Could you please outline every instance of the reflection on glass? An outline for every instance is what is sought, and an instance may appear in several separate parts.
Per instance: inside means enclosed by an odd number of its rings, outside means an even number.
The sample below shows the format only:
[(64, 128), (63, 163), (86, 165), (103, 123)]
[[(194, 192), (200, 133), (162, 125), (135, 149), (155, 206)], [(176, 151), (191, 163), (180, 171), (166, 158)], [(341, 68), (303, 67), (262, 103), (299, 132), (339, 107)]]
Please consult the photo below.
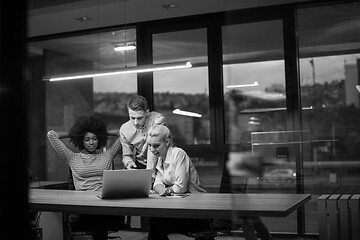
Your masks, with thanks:
[(195, 167), (199, 174), (201, 182), (207, 191), (207, 192), (212, 193), (219, 193), (222, 177), (224, 160), (223, 157), (219, 156), (213, 156), (209, 157), (198, 157), (196, 158), (192, 157), (191, 159)]
[(155, 110), (162, 113), (166, 117), (167, 126), (172, 130), (175, 144), (187, 144), (191, 145), (204, 144), (210, 144), (209, 96), (208, 83), (207, 51), (206, 34), (205, 29), (192, 30), (157, 34), (153, 35), (153, 63), (175, 62), (182, 60), (189, 60), (193, 65), (198, 63), (198, 67), (194, 67), (190, 69), (165, 71), (153, 73), (154, 81), (154, 106)]
[[(127, 105), (128, 100), (134, 95), (137, 94), (137, 78), (136, 74), (129, 74), (125, 75), (121, 75), (108, 77), (99, 77), (93, 79), (93, 110), (94, 114), (103, 119), (108, 125), (108, 130), (119, 130), (119, 127), (124, 123), (129, 120)], [(114, 160), (114, 168), (117, 169), (123, 168), (121, 158), (121, 154), (117, 154)], [(117, 139), (113, 137), (109, 139), (109, 147)]]
[[(45, 98), (46, 130), (53, 129), (60, 132), (68, 131), (73, 124), (76, 118), (82, 115), (89, 115), (94, 114), (101, 118), (108, 123), (108, 129), (118, 129), (120, 125), (128, 119), (126, 105), (129, 96), (137, 93), (136, 74), (124, 76), (117, 76), (110, 78), (90, 78), (65, 82), (49, 83), (45, 83)], [(115, 52), (114, 47), (116, 44), (129, 43), (136, 43), (136, 29), (127, 29), (125, 34), (125, 30), (115, 30), (90, 34), (79, 35), (68, 37), (57, 38), (41, 41), (35, 41), (28, 44), (28, 56), (32, 63), (31, 76), (39, 79), (32, 79), (33, 82), (42, 82), (42, 77), (46, 75), (63, 74), (87, 71), (117, 68), (128, 66), (136, 66), (136, 50)], [(54, 152), (47, 141), (46, 152), (47, 166), (54, 166), (46, 171), (48, 179), (56, 179), (59, 175), (66, 176), (68, 169)]]
[[(308, 179), (313, 178), (317, 184), (306, 184), (310, 191), (319, 193), (329, 189), (335, 190), (339, 193), (353, 191), (357, 191), (357, 187), (352, 190), (345, 182), (351, 185), (355, 183), (351, 179), (352, 173), (358, 168), (355, 163), (359, 160), (358, 150), (360, 141), (359, 120), (359, 93), (355, 87), (359, 82), (358, 68), (359, 66), (357, 48), (360, 35), (347, 27), (351, 16), (359, 18), (359, 10), (355, 10), (349, 5), (336, 6), (317, 8), (321, 12), (329, 11), (336, 15), (330, 15), (319, 23), (324, 31), (332, 29), (336, 26), (341, 26), (342, 38), (333, 33), (325, 38), (320, 34), (310, 33), (307, 25), (309, 18), (316, 22), (320, 18), (311, 10), (300, 10), (300, 33), (317, 40), (313, 42), (316, 48), (309, 44), (309, 40), (300, 37), (300, 49), (303, 56), (300, 62), (301, 78), (301, 93), (303, 106), (313, 106), (312, 111), (303, 111), (303, 128), (311, 132), (312, 138), (311, 158), (303, 161), (309, 161)], [(327, 51), (325, 56), (322, 46), (327, 46)], [(317, 166), (317, 162), (322, 162), (322, 167)], [(311, 51), (311, 57), (305, 57)], [(342, 8), (342, 12), (337, 11)], [(357, 12), (357, 16), (352, 15)], [(336, 17), (336, 21), (331, 19)], [(351, 48), (354, 53), (350, 53)], [(347, 16), (342, 18), (339, 16)], [(347, 162), (349, 165), (343, 164)]]
[[(223, 46), (223, 79), (225, 119), (225, 143), (230, 145), (229, 159), (245, 163), (240, 170), (253, 173), (246, 177), (247, 192), (269, 192), (294, 193), (296, 184), (295, 158), (293, 150), (294, 146), (293, 139), (288, 137), (292, 135), (286, 125), (286, 107), (285, 74), (282, 31), (282, 21), (270, 21), (226, 26), (222, 28)], [(296, 212), (288, 217), (276, 221), (282, 224), (274, 224), (273, 219), (263, 218), (265, 223), (271, 231), (296, 231)], [(261, 160), (260, 167), (253, 162)], [(246, 162), (244, 156), (248, 156)], [(245, 171), (247, 166), (249, 170)]]
[[(242, 145), (240, 151), (251, 151), (251, 141), (250, 137), (252, 132), (286, 130), (286, 117), (285, 113), (286, 107), (285, 82), (282, 37), (281, 21), (269, 21), (267, 22), (262, 22), (225, 26), (222, 31), (223, 41), (223, 77), (225, 104), (225, 111), (226, 143)], [(236, 115), (233, 116), (235, 109)], [(270, 30), (272, 33), (269, 37)], [(267, 41), (263, 41), (265, 37)]]
[(114, 47), (120, 44), (135, 44), (136, 40), (136, 29), (128, 29), (126, 30), (116, 30), (104, 32), (82, 35), (69, 37), (65, 37), (47, 40), (33, 42), (29, 44), (28, 51), (30, 56), (39, 56), (43, 57), (46, 64), (46, 68), (43, 75), (65, 74), (88, 71), (121, 68), (128, 66), (136, 66), (136, 50), (124, 51), (115, 51)]
[(93, 78), (94, 104), (94, 113), (100, 117), (106, 120), (109, 129), (117, 129), (121, 124), (125, 122), (129, 119), (128, 115), (127, 104), (128, 100), (134, 95), (137, 94), (137, 78), (136, 74), (127, 74), (127, 75)]
[[(360, 127), (359, 93), (355, 87), (359, 82), (359, 58), (360, 28), (359, 24), (360, 18), (360, 9), (353, 4), (339, 4), (335, 5), (301, 9), (298, 11), (300, 68), (302, 107), (311, 106), (310, 110), (302, 111), (302, 119), (303, 129), (309, 132), (311, 137), (307, 157), (303, 158), (304, 164), (304, 177), (305, 191), (313, 194), (313, 199), (324, 193), (332, 193), (345, 194), (358, 193), (360, 186), (360, 150)], [(307, 207), (312, 208), (307, 211), (306, 228), (307, 232), (317, 232), (318, 228), (316, 220), (317, 216), (311, 213), (316, 212), (316, 201)]]

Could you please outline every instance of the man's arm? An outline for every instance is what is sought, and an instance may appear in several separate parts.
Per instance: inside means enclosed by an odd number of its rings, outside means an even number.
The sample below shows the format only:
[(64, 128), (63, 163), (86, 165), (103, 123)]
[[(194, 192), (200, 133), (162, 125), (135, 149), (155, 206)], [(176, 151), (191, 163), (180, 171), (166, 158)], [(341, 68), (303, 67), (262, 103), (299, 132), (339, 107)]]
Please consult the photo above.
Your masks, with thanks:
[(119, 133), (122, 146), (122, 161), (124, 166), (128, 169), (135, 168), (136, 166), (136, 165), (133, 159), (134, 159), (134, 153), (132, 149), (132, 147), (130, 143), (126, 138), (122, 132), (120, 127)]
[(135, 168), (137, 167), (135, 163), (130, 156), (125, 156), (123, 155), (122, 161), (125, 167), (125, 168), (130, 169)]

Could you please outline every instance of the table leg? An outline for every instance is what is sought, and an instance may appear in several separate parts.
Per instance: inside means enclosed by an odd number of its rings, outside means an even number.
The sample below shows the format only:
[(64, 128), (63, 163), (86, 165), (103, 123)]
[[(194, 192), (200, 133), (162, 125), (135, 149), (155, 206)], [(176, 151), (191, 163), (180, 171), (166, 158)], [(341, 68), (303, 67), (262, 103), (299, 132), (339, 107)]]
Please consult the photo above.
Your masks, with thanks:
[(244, 237), (247, 240), (257, 240), (257, 238), (253, 224), (249, 220), (248, 218), (245, 218), (243, 222), (242, 229), (243, 229)]

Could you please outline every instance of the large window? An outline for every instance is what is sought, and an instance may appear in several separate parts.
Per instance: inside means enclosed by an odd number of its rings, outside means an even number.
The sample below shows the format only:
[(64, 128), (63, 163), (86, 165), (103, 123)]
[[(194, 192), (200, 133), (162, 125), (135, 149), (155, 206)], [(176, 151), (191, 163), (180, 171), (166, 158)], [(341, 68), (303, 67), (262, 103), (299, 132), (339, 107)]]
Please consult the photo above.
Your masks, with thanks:
[[(128, 120), (126, 105), (130, 96), (137, 93), (137, 77), (135, 73), (126, 75), (117, 75), (109, 77), (99, 77), (77, 80), (53, 82), (43, 82), (46, 102), (45, 111), (46, 131), (52, 129), (59, 132), (68, 132), (78, 116), (85, 115), (95, 115), (103, 119), (108, 125), (108, 129), (119, 129), (120, 125)], [(38, 77), (37, 81), (42, 83), (41, 78), (46, 75), (74, 73), (87, 71), (120, 68), (131, 66), (136, 66), (136, 50), (128, 51), (115, 51), (117, 46), (130, 45), (136, 45), (136, 32), (134, 28), (126, 30), (117, 30), (74, 36), (32, 42), (29, 46), (29, 56), (32, 60), (32, 75)], [(66, 179), (68, 168), (46, 140), (46, 163), (41, 163), (46, 166), (47, 180), (58, 179)], [(121, 167), (120, 155), (115, 161), (116, 169)]]
[[(265, 165), (254, 172), (259, 175), (247, 178), (247, 192), (295, 192), (296, 180), (294, 145), (292, 138), (294, 133), (287, 128), (285, 73), (282, 25), (282, 20), (267, 21), (225, 26), (222, 29), (223, 55), (223, 78), (225, 121), (225, 142), (230, 145), (230, 160), (242, 161), (247, 155), (236, 155), (236, 153), (260, 155), (268, 162), (275, 162), (284, 161), (289, 167), (279, 166), (275, 164)], [(292, 232), (296, 231), (296, 213), (292, 213), (289, 217), (275, 220), (270, 218), (264, 218), (264, 221), (271, 231), (287, 231)], [(249, 158), (253, 161), (257, 158)]]
[[(283, 58), (282, 21), (269, 21), (267, 22), (261, 22), (226, 26), (222, 28), (223, 44), (223, 75), (225, 106), (225, 111), (226, 143), (231, 144), (242, 144), (242, 150), (251, 151), (251, 132), (266, 131), (277, 131), (286, 130), (286, 122), (285, 113), (286, 107), (284, 62)], [(230, 105), (229, 100), (233, 100), (234, 105)]]
[[(209, 102), (208, 72), (207, 61), (207, 52), (206, 29), (197, 29), (193, 30), (153, 34), (153, 63), (173, 62), (185, 60), (189, 60), (195, 66), (191, 69), (154, 72), (154, 106), (155, 110), (162, 113), (166, 118), (167, 124), (173, 133), (175, 144), (189, 144), (193, 145), (210, 143), (210, 125)], [(189, 116), (189, 112), (194, 114)]]
[[(360, 32), (360, 9), (351, 4), (343, 4), (330, 6), (301, 9), (298, 11), (300, 67), (301, 87), (301, 96), (303, 109), (302, 116), (303, 129), (309, 132), (311, 136), (308, 158), (304, 158), (304, 177), (305, 191), (313, 194), (313, 199), (324, 193), (334, 193), (345, 194), (358, 193), (360, 188), (360, 167), (359, 163), (360, 157), (360, 128), (359, 91), (355, 88), (359, 82)], [(317, 231), (316, 217), (309, 214), (317, 210), (314, 202), (313, 211), (307, 211), (307, 231)]]
[[(225, 110), (225, 140), (231, 147), (231, 151), (252, 153), (265, 155), (272, 160), (276, 161), (280, 159), (289, 162), (295, 162), (295, 157), (292, 153), (292, 148), (286, 123), (286, 101), (285, 84), (284, 57), (282, 35), (282, 20), (260, 22), (226, 26), (222, 28), (223, 46), (223, 82)], [(279, 169), (270, 168), (263, 169), (265, 178), (258, 178), (254, 185), (262, 190), (267, 189), (282, 191), (289, 188), (294, 190), (295, 178), (295, 169), (282, 169), (284, 175), (280, 188), (273, 184), (279, 184), (277, 177)]]
[[(33, 116), (43, 111), (44, 124), (32, 120), (31, 138), (47, 139), (45, 134), (40, 135), (35, 129), (68, 131), (78, 115), (96, 114), (105, 120), (111, 129), (118, 129), (128, 118), (126, 104), (129, 97), (139, 91), (153, 97), (154, 110), (163, 114), (173, 134), (175, 144), (184, 148), (188, 152), (209, 192), (218, 192), (223, 163), (227, 160), (227, 152), (266, 155), (266, 164), (259, 175), (248, 179), (248, 192), (292, 193), (304, 191), (313, 195), (311, 202), (305, 205), (306, 233), (318, 233), (317, 198), (322, 193), (358, 193), (360, 188), (360, 93), (356, 86), (360, 84), (359, 75), (360, 59), (360, 9), (356, 4), (318, 5), (304, 8), (296, 5), (270, 6), (274, 12), (265, 12), (268, 7), (256, 9), (259, 15), (248, 9), (229, 13), (230, 19), (224, 19), (222, 15), (200, 16), (196, 26), (189, 26), (186, 21), (175, 19), (138, 24), (139, 36), (145, 36), (139, 43), (145, 44), (139, 50), (115, 52), (114, 47), (121, 44), (131, 45), (136, 44), (136, 29), (108, 30), (102, 32), (79, 35), (72, 34), (50, 40), (34, 41), (29, 44), (32, 77), (39, 80), (31, 88), (30, 104)], [(189, 69), (154, 72), (143, 79), (133, 74), (60, 82), (42, 82), (41, 78), (45, 75), (104, 69), (129, 67), (149, 60), (156, 64), (189, 60), (194, 66)], [(39, 163), (39, 169), (46, 172), (45, 180), (60, 180), (67, 176), (68, 169), (48, 144), (41, 141), (37, 146), (31, 141), (32, 161), (41, 155), (35, 152), (43, 148), (47, 159)], [(271, 232), (297, 232), (298, 220), (304, 216), (295, 212), (284, 219), (263, 218)], [(295, 49), (295, 36), (297, 36), (299, 49)], [(285, 8), (290, 12), (275, 12)], [(36, 108), (40, 102), (44, 109)], [(298, 52), (300, 58), (295, 60)], [(137, 55), (145, 58), (137, 59)], [(141, 86), (137, 87), (137, 79)]]

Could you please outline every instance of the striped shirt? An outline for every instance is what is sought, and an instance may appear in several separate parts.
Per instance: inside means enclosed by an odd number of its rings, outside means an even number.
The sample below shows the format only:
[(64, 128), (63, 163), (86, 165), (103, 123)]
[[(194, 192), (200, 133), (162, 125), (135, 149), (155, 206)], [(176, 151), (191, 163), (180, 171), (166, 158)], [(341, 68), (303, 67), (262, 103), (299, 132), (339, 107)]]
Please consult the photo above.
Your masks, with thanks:
[(103, 171), (112, 168), (112, 160), (121, 146), (120, 138), (118, 137), (114, 143), (109, 149), (104, 152), (91, 154), (83, 153), (82, 152), (76, 153), (67, 148), (63, 142), (59, 138), (57, 134), (53, 131), (49, 131), (47, 135), (50, 142), (54, 149), (69, 166), (72, 172), (74, 183), (75, 189), (84, 191), (88, 190), (92, 190), (96, 191), (101, 190), (102, 187)]

